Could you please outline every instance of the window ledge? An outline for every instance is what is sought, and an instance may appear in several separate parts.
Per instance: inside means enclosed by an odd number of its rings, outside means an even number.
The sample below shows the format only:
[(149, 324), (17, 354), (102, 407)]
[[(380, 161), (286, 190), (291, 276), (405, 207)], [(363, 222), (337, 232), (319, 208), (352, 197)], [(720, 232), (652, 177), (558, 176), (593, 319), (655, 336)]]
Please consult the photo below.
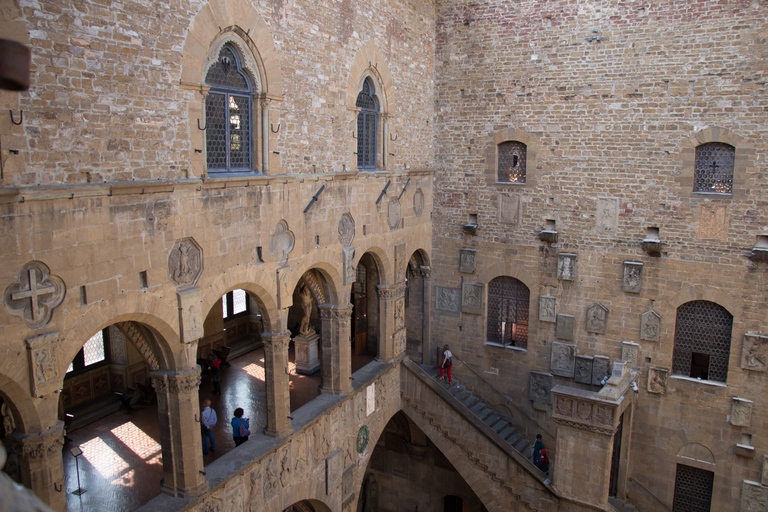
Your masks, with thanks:
[(670, 378), (697, 383), (718, 387), (726, 388), (727, 384), (723, 382), (702, 379), (682, 376), (683, 375), (671, 375)]
[(498, 181), (494, 184), (504, 186), (525, 186), (528, 184), (525, 182), (500, 182)]
[(510, 345), (503, 345), (499, 343), (487, 341), (485, 343), (486, 346), (501, 348), (508, 349), (521, 352), (527, 352), (527, 348), (523, 348)]
[(708, 191), (694, 191), (692, 192), (694, 195), (709, 196), (724, 198), (731, 198), (733, 195), (733, 193), (710, 192)]

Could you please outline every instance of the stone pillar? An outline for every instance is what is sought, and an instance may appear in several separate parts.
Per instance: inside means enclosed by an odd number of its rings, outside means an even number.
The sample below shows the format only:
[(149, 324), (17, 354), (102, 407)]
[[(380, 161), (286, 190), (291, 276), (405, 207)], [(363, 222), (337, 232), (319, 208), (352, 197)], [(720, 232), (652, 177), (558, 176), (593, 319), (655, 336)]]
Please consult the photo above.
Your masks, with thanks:
[[(422, 362), (425, 364), (432, 364), (431, 357), (433, 353), (431, 340), (431, 317), (429, 304), (431, 304), (431, 281), (432, 269), (428, 266), (420, 266), (423, 283), (423, 321), (422, 344)], [(438, 364), (435, 360), (434, 364)]]
[(264, 98), (261, 102), (261, 124), (262, 132), (261, 136), (262, 140), (262, 146), (261, 150), (262, 160), (262, 173), (267, 173), (269, 169), (269, 136), (270, 132), (269, 119), (269, 109), (270, 101)]
[(290, 394), (288, 368), (288, 352), (290, 335), (288, 331), (279, 333), (261, 333), (265, 351), (265, 378), (267, 401), (267, 426), (264, 433), (269, 436), (276, 437), (284, 437), (293, 433), (293, 428), (290, 422)]
[(379, 300), (379, 350), (378, 361), (389, 362), (402, 358), (405, 353), (406, 344), (405, 319), (405, 282), (392, 285), (377, 285), (376, 289)]
[(66, 511), (66, 489), (63, 466), (62, 449), (64, 441), (63, 434), (64, 423), (58, 420), (55, 425), (43, 432), (23, 434), (15, 432), (5, 440), (8, 442), (9, 455), (18, 456), (22, 484), (33, 492), (42, 501), (56, 511)]
[(383, 128), (382, 132), (383, 136), (382, 151), (382, 169), (387, 169), (388, 167), (389, 136), (388, 123), (388, 118), (386, 115), (382, 115), (382, 122)]
[(339, 395), (349, 394), (352, 390), (351, 377), (351, 325), (352, 305), (338, 306), (323, 304), (318, 307), (321, 319), (322, 367), (322, 384), (321, 391), (328, 394)]
[(175, 371), (154, 371), (150, 373), (150, 378), (157, 395), (159, 422), (160, 426), (163, 466), (163, 480), (161, 486), (161, 492), (177, 497), (190, 497), (202, 495), (209, 489), (202, 472), (203, 468), (202, 442), (199, 424), (200, 413), (199, 398), (200, 370), (199, 366), (192, 369)]

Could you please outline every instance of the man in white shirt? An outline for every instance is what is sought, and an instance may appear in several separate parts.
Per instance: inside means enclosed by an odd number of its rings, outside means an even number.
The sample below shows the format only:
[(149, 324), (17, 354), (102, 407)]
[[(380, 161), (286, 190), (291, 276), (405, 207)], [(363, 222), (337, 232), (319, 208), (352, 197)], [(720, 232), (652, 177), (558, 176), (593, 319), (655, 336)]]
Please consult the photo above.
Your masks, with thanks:
[(211, 401), (207, 399), (204, 402), (204, 408), (201, 413), (201, 424), (202, 436), (203, 454), (208, 454), (208, 441), (210, 441), (210, 451), (215, 452), (214, 432), (213, 429), (217, 422), (217, 416), (215, 411), (210, 407)]

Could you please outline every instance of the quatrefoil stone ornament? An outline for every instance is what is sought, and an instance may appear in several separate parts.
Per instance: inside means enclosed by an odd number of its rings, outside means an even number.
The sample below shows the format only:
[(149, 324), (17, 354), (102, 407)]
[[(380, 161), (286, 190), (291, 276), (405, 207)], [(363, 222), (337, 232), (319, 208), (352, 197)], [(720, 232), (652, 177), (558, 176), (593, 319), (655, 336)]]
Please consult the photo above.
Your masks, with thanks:
[(51, 318), (53, 310), (63, 302), (66, 292), (66, 286), (61, 278), (51, 274), (47, 265), (39, 261), (31, 261), (23, 266), (19, 274), (17, 282), (11, 284), (5, 289), (4, 298), (4, 303), (10, 314), (22, 317), (26, 325), (33, 329), (38, 329), (48, 324)]

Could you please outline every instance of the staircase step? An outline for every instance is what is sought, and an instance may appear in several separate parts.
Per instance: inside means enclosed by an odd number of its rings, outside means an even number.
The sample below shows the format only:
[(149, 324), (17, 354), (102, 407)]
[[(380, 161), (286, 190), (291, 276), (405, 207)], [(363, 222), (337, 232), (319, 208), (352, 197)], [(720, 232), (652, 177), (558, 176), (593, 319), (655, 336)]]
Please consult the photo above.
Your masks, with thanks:
[(502, 418), (500, 416), (494, 412), (486, 417), (483, 421), (489, 426), (491, 427)]
[(506, 437), (505, 436), (505, 440), (511, 445), (514, 446), (522, 437), (522, 433), (517, 433), (513, 431), (513, 432), (510, 436)]
[(471, 395), (471, 391), (465, 389), (455, 395), (456, 399), (463, 402)]
[(466, 389), (465, 386), (461, 385), (456, 385), (454, 382), (454, 386), (450, 387), (449, 392), (454, 395), (457, 395)]
[(463, 402), (464, 405), (468, 408), (470, 408), (474, 406), (479, 400), (476, 396), (472, 395), (471, 396), (471, 391), (470, 394)]
[(608, 500), (612, 507), (618, 511), (621, 511), (622, 507), (623, 507), (624, 503), (623, 501), (617, 498), (613, 497), (609, 497)]
[(514, 448), (518, 451), (522, 453), (525, 453), (525, 451), (529, 445), (529, 443), (527, 439), (523, 438), (514, 445)]
[(470, 410), (473, 414), (477, 414), (481, 411), (486, 408), (486, 404), (480, 401), (479, 401), (473, 405)]
[(507, 438), (515, 432), (515, 428), (508, 424), (507, 425), (504, 429), (499, 432), (499, 436), (506, 440)]
[(500, 433), (503, 430), (509, 426), (509, 422), (503, 419), (498, 420), (493, 426), (492, 424), (492, 428), (496, 433)]
[(478, 418), (484, 421), (487, 417), (493, 414), (494, 414), (494, 410), (486, 406), (486, 407), (477, 414)]

